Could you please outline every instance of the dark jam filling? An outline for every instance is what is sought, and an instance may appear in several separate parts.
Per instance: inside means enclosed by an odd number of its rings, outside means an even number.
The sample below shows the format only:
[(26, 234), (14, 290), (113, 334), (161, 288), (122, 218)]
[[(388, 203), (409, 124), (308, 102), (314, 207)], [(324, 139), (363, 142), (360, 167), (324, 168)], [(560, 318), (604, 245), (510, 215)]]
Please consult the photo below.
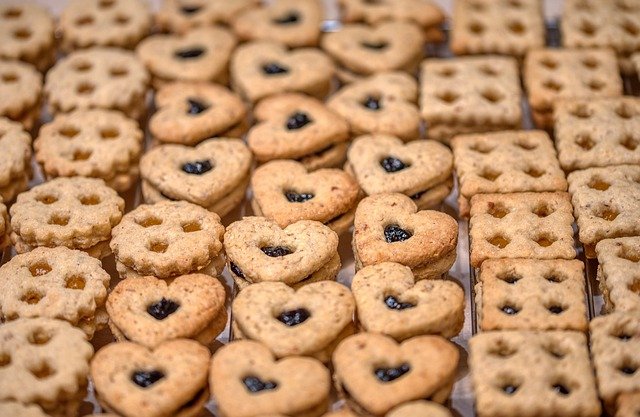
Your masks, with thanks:
[(267, 247), (262, 247), (261, 249), (263, 253), (270, 257), (282, 257), (291, 254), (292, 252), (289, 248), (280, 246), (265, 246)]
[(397, 158), (392, 156), (388, 156), (388, 157), (381, 159), (379, 162), (382, 168), (388, 173), (394, 173), (405, 169), (409, 167), (410, 165)]
[(178, 310), (181, 305), (171, 300), (167, 300), (164, 296), (161, 300), (148, 306), (147, 310), (148, 314), (152, 316), (158, 320), (163, 320)]
[(285, 191), (284, 194), (288, 201), (292, 203), (300, 203), (305, 202), (314, 198), (316, 196), (312, 193), (298, 193), (294, 191), (288, 190), (290, 191)]
[(239, 278), (246, 279), (242, 271), (235, 263), (231, 262), (230, 263), (229, 265), (231, 270), (236, 276), (238, 276)]
[(312, 120), (306, 113), (302, 112), (294, 112), (288, 119), (286, 123), (287, 130), (295, 130), (300, 129), (308, 124), (312, 122)]
[(273, 19), (273, 23), (281, 25), (287, 25), (297, 23), (300, 21), (300, 16), (298, 12), (296, 11), (291, 11), (286, 14), (286, 15)]
[(306, 321), (311, 315), (309, 311), (301, 308), (302, 309), (298, 309), (281, 313), (277, 318), (281, 322), (290, 327), (296, 326)]
[(257, 393), (266, 390), (273, 390), (277, 388), (278, 384), (272, 381), (263, 381), (259, 378), (254, 376), (247, 376), (242, 381), (248, 391), (252, 393)]
[(188, 114), (191, 115), (197, 115), (207, 110), (209, 107), (208, 105), (196, 99), (190, 98), (188, 98), (187, 101), (189, 107), (188, 108)]
[(284, 66), (279, 65), (278, 63), (272, 62), (273, 63), (268, 63), (262, 66), (262, 68), (263, 72), (267, 75), (275, 75), (288, 73), (288, 68)]
[(375, 370), (375, 376), (382, 382), (390, 382), (395, 380), (401, 377), (410, 371), (410, 365), (405, 363), (396, 368), (379, 368)]
[(384, 231), (385, 239), (387, 243), (391, 243), (404, 241), (412, 237), (412, 233), (401, 228), (397, 224), (392, 224), (385, 227)]
[(212, 163), (208, 160), (202, 160), (200, 161), (196, 161), (185, 163), (182, 167), (183, 172), (194, 175), (201, 175), (211, 170), (213, 167)]
[(143, 388), (146, 388), (154, 384), (166, 376), (161, 371), (154, 370), (150, 371), (135, 371), (131, 376), (131, 380), (137, 385)]
[(401, 302), (393, 296), (387, 296), (384, 301), (386, 305), (389, 309), (398, 310), (402, 310), (415, 307), (415, 305), (411, 303), (405, 302)]
[(178, 50), (174, 52), (174, 56), (177, 58), (182, 59), (192, 59), (197, 58), (204, 54), (205, 53), (205, 49), (201, 47), (194, 47), (192, 48), (187, 48)]
[(383, 41), (375, 42), (371, 42), (365, 41), (360, 44), (365, 48), (373, 50), (382, 50), (387, 48), (388, 46), (388, 42)]
[(368, 96), (361, 104), (367, 109), (376, 111), (381, 109), (382, 107), (381, 102), (380, 104), (380, 99), (372, 96)]

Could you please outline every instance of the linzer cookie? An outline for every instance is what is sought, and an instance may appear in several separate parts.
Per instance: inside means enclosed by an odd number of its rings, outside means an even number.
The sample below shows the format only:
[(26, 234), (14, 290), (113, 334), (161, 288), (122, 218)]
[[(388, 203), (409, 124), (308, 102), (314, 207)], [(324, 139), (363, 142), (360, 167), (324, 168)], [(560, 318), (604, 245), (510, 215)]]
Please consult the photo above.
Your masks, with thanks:
[(506, 131), (493, 133), (461, 135), (453, 138), (451, 142), (459, 185), (458, 205), (461, 216), (468, 217), (471, 197), (477, 194), (556, 191), (567, 191), (567, 182), (558, 162), (553, 143), (545, 131)]
[(61, 12), (59, 24), (62, 36), (62, 49), (68, 51), (96, 46), (106, 46), (133, 49), (139, 41), (149, 34), (152, 22), (151, 10), (148, 3), (143, 0), (72, 0), (67, 3)]
[(0, 95), (4, 98), (0, 104), (0, 117), (5, 117), (21, 123), (27, 131), (31, 130), (35, 125), (40, 115), (41, 107), (41, 95), (43, 80), (42, 75), (32, 66), (26, 63), (15, 61), (8, 61), (0, 60)]
[(95, 110), (77, 110), (71, 113), (57, 115), (53, 121), (42, 126), (34, 143), (36, 161), (40, 163), (47, 178), (78, 176), (100, 178), (117, 191), (124, 192), (134, 185), (138, 177), (138, 162), (142, 151), (144, 135), (137, 122), (116, 111), (97, 109)]
[(593, 168), (571, 173), (568, 177), (569, 185), (576, 221), (579, 231), (579, 240), (584, 245), (586, 256), (590, 258), (595, 257), (594, 247), (601, 239), (629, 236), (637, 236), (640, 231), (640, 167), (631, 165), (622, 165), (617, 167)]
[(147, 203), (155, 203), (160, 201), (183, 200), (199, 205), (223, 217), (240, 204), (244, 198), (248, 183), (252, 157), (246, 145), (239, 139), (215, 138), (203, 142), (194, 148), (175, 144), (157, 146), (143, 156), (140, 163), (143, 196)]
[(18, 123), (2, 117), (0, 120), (0, 148), (3, 152), (0, 152), (0, 197), (6, 203), (11, 203), (19, 193), (27, 189), (29, 181), (31, 177), (31, 137), (23, 130), (23, 126)]
[(76, 416), (80, 405), (86, 394), (87, 380), (89, 372), (89, 361), (93, 353), (93, 347), (86, 339), (85, 333), (64, 321), (45, 318), (22, 319), (3, 324), (0, 328), (0, 392), (0, 402), (15, 401), (23, 404), (40, 406), (47, 415), (69, 417)]
[(10, 245), (10, 236), (11, 228), (7, 208), (0, 198), (0, 254)]
[(519, 129), (522, 122), (521, 99), (522, 94), (517, 63), (512, 57), (485, 56), (483, 57), (463, 57), (447, 59), (426, 59), (421, 66), (421, 78), (420, 107), (422, 118), (427, 122), (427, 137), (447, 143), (453, 136), (463, 133), (475, 133), (504, 130)]
[(37, 248), (30, 252), (16, 256), (0, 268), (0, 316), (3, 321), (11, 321), (20, 318), (34, 318), (41, 317), (65, 320), (84, 331), (87, 337), (91, 339), (96, 330), (106, 326), (106, 313), (104, 309), (110, 278), (109, 274), (102, 269), (100, 261), (83, 252), (62, 247), (56, 248)]
[(595, 248), (598, 260), (598, 282), (604, 299), (606, 312), (640, 310), (640, 298), (638, 294), (640, 290), (640, 237), (624, 237), (613, 239), (605, 239), (600, 241)]
[(486, 332), (475, 335), (470, 341), (470, 358), (469, 363), (473, 388), (476, 399), (476, 412), (479, 417), (488, 417), (522, 415), (537, 416), (560, 415), (568, 417), (597, 417), (601, 415), (601, 408), (597, 393), (585, 335), (577, 332), (561, 331), (538, 332), (524, 331), (505, 331), (501, 332)]
[(537, 127), (548, 129), (553, 128), (553, 111), (555, 103), (563, 99), (585, 99), (589, 100), (604, 97), (613, 97), (622, 96), (623, 88), (615, 55), (611, 49), (553, 49), (549, 48), (532, 50), (528, 52), (524, 62), (523, 73), (523, 81), (527, 92), (533, 119)]
[(118, 196), (117, 192), (106, 185), (103, 180), (90, 178), (74, 177), (70, 178), (58, 178), (34, 187), (29, 191), (20, 194), (10, 210), (12, 231), (11, 238), (17, 252), (24, 253), (41, 246), (50, 247), (64, 246), (84, 251), (97, 258), (104, 258), (110, 254), (109, 244), (113, 227), (119, 223), (123, 215), (125, 203), (123, 199)]
[(238, 288), (242, 289), (252, 283), (269, 282), (281, 282), (296, 288), (311, 282), (335, 279), (341, 267), (340, 257), (338, 253), (338, 235), (332, 230), (318, 221), (300, 220), (282, 228), (274, 221), (261, 217), (246, 217), (228, 226), (224, 236), (224, 248), (230, 273)]
[(155, 93), (155, 104), (158, 110), (151, 118), (149, 122), (149, 129), (153, 137), (162, 143), (174, 143), (186, 145), (195, 145), (206, 139), (217, 136), (226, 137), (239, 137), (246, 132), (246, 109), (240, 97), (220, 85), (205, 83), (187, 83), (178, 82), (165, 85)]
[(347, 123), (341, 116), (326, 108), (324, 104), (318, 100), (301, 94), (288, 93), (269, 97), (261, 101), (254, 109), (253, 113), (257, 123), (249, 132), (246, 139), (249, 147), (259, 163), (277, 159), (292, 159), (300, 161), (308, 170), (341, 166), (345, 162), (349, 136), (349, 127)]
[(486, 259), (503, 258), (564, 259), (574, 259), (576, 254), (573, 244), (573, 223), (572, 208), (569, 195), (565, 192), (545, 193), (526, 192), (509, 194), (479, 194), (471, 198), (471, 205), (469, 230), (470, 246), (470, 262), (473, 267), (478, 268)]
[(416, 139), (420, 137), (420, 115), (417, 106), (418, 88), (416, 80), (408, 74), (401, 72), (389, 72), (374, 75), (344, 86), (327, 100), (327, 105), (347, 120), (353, 135), (360, 135), (368, 133), (376, 133), (394, 135), (405, 141)]
[(352, 243), (356, 270), (384, 262), (395, 262), (410, 267), (416, 280), (440, 278), (447, 273), (455, 261), (458, 232), (457, 221), (448, 215), (437, 211), (426, 210), (420, 211), (408, 195), (397, 194), (378, 194), (367, 197), (361, 201), (356, 210)]
[(221, 256), (224, 229), (217, 214), (185, 201), (175, 202), (168, 201), (150, 205), (141, 205), (124, 216), (121, 223), (114, 229), (111, 247), (115, 256), (118, 271), (123, 278), (135, 277), (148, 275), (163, 279), (167, 279), (199, 271), (215, 277), (220, 274), (224, 266), (224, 261)]

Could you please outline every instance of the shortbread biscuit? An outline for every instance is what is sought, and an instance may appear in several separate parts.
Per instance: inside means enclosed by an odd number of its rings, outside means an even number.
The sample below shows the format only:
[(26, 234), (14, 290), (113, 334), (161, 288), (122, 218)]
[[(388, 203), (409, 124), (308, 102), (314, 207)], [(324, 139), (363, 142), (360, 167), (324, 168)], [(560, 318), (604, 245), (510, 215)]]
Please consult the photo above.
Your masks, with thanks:
[(625, 238), (607, 239), (601, 240), (595, 247), (598, 260), (598, 270), (597, 275), (600, 289), (604, 299), (606, 312), (640, 310), (640, 298), (638, 294), (640, 290), (640, 237), (623, 237)]
[(43, 80), (42, 76), (31, 64), (15, 61), (8, 61), (0, 60), (0, 95), (4, 98), (0, 104), (0, 117), (5, 117), (22, 124), (25, 130), (31, 130), (35, 125), (40, 115), (41, 96)]
[(162, 31), (167, 32), (184, 33), (193, 28), (218, 24), (229, 26), (233, 19), (240, 13), (256, 5), (260, 4), (260, 0), (164, 0), (155, 16), (157, 24)]
[(6, 203), (11, 203), (17, 195), (28, 188), (28, 183), (31, 176), (31, 138), (29, 134), (23, 130), (23, 126), (6, 118), (0, 117), (0, 124), (0, 154), (0, 198)]

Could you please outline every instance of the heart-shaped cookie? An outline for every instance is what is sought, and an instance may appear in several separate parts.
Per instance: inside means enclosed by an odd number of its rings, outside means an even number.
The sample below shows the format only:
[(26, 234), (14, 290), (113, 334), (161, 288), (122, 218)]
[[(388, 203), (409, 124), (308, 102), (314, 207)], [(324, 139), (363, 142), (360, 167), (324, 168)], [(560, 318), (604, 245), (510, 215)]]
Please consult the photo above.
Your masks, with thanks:
[(360, 333), (346, 339), (339, 344), (333, 356), (334, 380), (339, 391), (345, 395), (350, 405), (366, 414), (383, 415), (395, 406), (413, 400), (431, 398), (440, 402), (446, 401), (452, 387), (459, 358), (459, 353), (455, 345), (438, 336), (420, 336), (409, 339), (399, 344), (391, 338), (377, 333)]
[(322, 98), (328, 94), (335, 69), (332, 60), (322, 52), (313, 48), (304, 48), (290, 51), (283, 45), (274, 42), (264, 41), (255, 41), (238, 47), (231, 61), (231, 75), (234, 88), (250, 101), (255, 102), (267, 96), (284, 92), (299, 92)]
[(330, 373), (318, 360), (306, 357), (291, 357), (277, 361), (267, 347), (255, 341), (235, 341), (217, 351), (212, 360), (209, 380), (212, 392), (217, 402), (221, 414), (227, 417), (240, 417), (279, 414), (298, 416), (319, 416), (327, 409), (330, 389)]
[(439, 335), (449, 339), (457, 335), (460, 331), (464, 322), (464, 291), (457, 283), (445, 280), (423, 280), (416, 282), (410, 268), (396, 263), (385, 262), (360, 269), (354, 277), (351, 286), (357, 305), (359, 323), (365, 331), (387, 334), (397, 340), (403, 340), (413, 336), (426, 334)]
[(178, 277), (170, 283), (151, 277), (144, 277), (122, 280), (110, 294), (106, 305), (110, 318), (110, 325), (114, 334), (118, 340), (128, 340), (152, 348), (167, 340), (182, 338), (193, 338), (207, 345), (224, 329), (227, 319), (227, 313), (225, 307), (225, 289), (218, 280), (203, 274), (193, 274)]
[(356, 211), (354, 222), (353, 247), (357, 269), (387, 261), (400, 263), (411, 268), (416, 279), (439, 278), (448, 271), (455, 261), (458, 232), (457, 221), (445, 213), (429, 210), (418, 211), (415, 203), (407, 195), (397, 194), (378, 194), (365, 198), (360, 202)]
[(256, 6), (260, 4), (262, 0), (191, 0), (187, 1), (183, 0), (164, 0), (155, 16), (157, 24), (162, 32), (183, 33), (196, 27), (217, 25), (226, 26), (230, 25), (233, 19), (240, 13), (245, 10)]
[(210, 354), (208, 349), (195, 341), (186, 339), (166, 341), (152, 350), (132, 342), (121, 342), (108, 344), (96, 353), (91, 363), (91, 375), (99, 401), (107, 409), (125, 417), (136, 417), (141, 416), (156, 417), (171, 416), (190, 417), (197, 415), (208, 400), (207, 379)]

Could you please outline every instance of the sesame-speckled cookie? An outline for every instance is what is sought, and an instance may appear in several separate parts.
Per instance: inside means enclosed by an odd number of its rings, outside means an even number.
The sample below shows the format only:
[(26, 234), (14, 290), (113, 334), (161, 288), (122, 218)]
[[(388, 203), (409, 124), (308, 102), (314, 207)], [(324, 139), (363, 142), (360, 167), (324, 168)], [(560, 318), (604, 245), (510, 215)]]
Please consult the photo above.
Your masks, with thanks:
[(229, 26), (234, 18), (241, 12), (261, 3), (259, 0), (164, 0), (159, 10), (156, 14), (156, 23), (162, 31), (167, 32), (184, 33), (191, 29), (196, 27), (218, 25)]
[(31, 174), (31, 138), (29, 134), (23, 130), (23, 125), (0, 116), (0, 149), (3, 149), (0, 153), (0, 197), (6, 203), (11, 203), (17, 195), (19, 193), (27, 189)]
[(0, 105), (0, 117), (5, 117), (21, 123), (26, 130), (31, 130), (35, 125), (40, 115), (41, 107), (41, 97), (43, 78), (41, 74), (31, 64), (15, 61), (8, 61), (0, 60), (0, 96), (4, 97)]

